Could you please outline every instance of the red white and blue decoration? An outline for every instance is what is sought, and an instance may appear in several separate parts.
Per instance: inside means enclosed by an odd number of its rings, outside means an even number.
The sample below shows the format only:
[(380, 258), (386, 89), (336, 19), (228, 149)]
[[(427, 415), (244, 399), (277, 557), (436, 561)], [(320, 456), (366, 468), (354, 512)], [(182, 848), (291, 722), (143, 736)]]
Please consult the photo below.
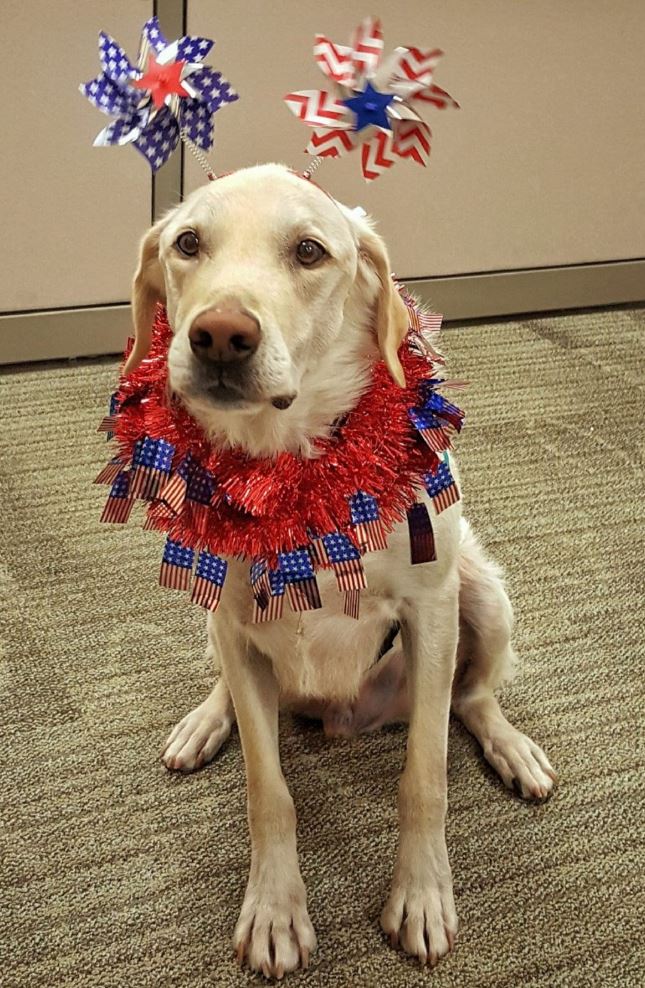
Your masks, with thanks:
[(227, 558), (247, 559), (254, 622), (276, 621), (283, 615), (285, 598), (294, 612), (314, 610), (324, 605), (315, 575), (320, 569), (333, 571), (348, 616), (358, 619), (360, 593), (367, 585), (363, 559), (366, 553), (385, 549), (392, 527), (408, 518), (412, 564), (431, 562), (436, 558), (430, 513), (419, 495), (425, 489), (436, 514), (447, 509), (461, 497), (450, 470), (448, 454), (455, 433), (461, 430), (464, 413), (440, 393), (444, 388), (461, 386), (442, 377), (443, 359), (435, 347), (441, 319), (437, 313), (426, 313), (402, 287), (398, 287), (409, 313), (409, 333), (399, 352), (407, 384), (402, 389), (392, 379), (383, 361), (375, 364), (369, 389), (328, 438), (318, 440), (316, 457), (306, 459), (284, 452), (273, 458), (251, 458), (241, 449), (220, 449), (212, 445), (195, 420), (167, 388), (167, 355), (172, 336), (164, 308), (158, 307), (151, 349), (145, 362), (121, 381), (99, 430), (113, 432), (117, 450), (95, 481), (112, 485), (101, 521), (126, 523), (137, 501), (147, 506), (144, 528), (164, 531), (167, 535), (159, 583), (168, 588), (191, 591), (192, 600), (214, 612), (226, 587)]
[(322, 34), (315, 37), (314, 58), (332, 85), (332, 91), (308, 90), (289, 93), (284, 99), (292, 112), (314, 130), (307, 152), (318, 157), (336, 157), (361, 146), (363, 177), (370, 182), (391, 167), (397, 159), (408, 159), (425, 166), (431, 151), (431, 130), (422, 118), (421, 111), (431, 105), (439, 109), (458, 107), (458, 103), (433, 81), (434, 71), (443, 52), (438, 49), (422, 49), (415, 47), (400, 47), (384, 59), (382, 30), (379, 19), (368, 17), (356, 30), (349, 46), (335, 44)]
[(238, 99), (238, 95), (220, 73), (202, 63), (213, 46), (213, 40), (188, 35), (170, 43), (163, 35), (156, 16), (144, 23), (137, 65), (133, 64), (116, 41), (103, 31), (99, 36), (99, 55), (102, 71), (96, 78), (80, 86), (80, 91), (97, 108), (114, 119), (95, 137), (94, 146), (132, 144), (148, 161), (154, 172), (168, 160), (180, 139), (204, 151), (213, 146), (213, 114), (222, 106)]

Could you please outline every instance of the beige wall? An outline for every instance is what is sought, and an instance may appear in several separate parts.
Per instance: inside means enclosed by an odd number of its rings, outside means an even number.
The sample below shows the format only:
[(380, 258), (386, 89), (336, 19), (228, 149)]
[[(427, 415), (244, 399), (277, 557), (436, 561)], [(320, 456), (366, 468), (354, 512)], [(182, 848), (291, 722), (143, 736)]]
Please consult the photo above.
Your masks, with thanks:
[[(645, 299), (645, 281), (645, 254), (644, 200), (645, 96), (642, 68), (645, 45), (645, 0), (401, 0), (372, 7), (383, 17), (387, 49), (400, 44), (439, 45), (447, 52), (436, 78), (462, 102), (462, 111), (428, 111), (436, 139), (429, 169), (402, 162), (370, 186), (362, 181), (357, 154), (324, 164), (317, 177), (335, 196), (373, 212), (390, 245), (394, 268), (401, 277), (418, 279), (416, 288), (451, 318)], [(98, 72), (97, 35), (101, 27), (111, 32), (134, 58), (142, 24), (152, 11), (152, 0), (3, 0), (0, 36), (3, 139), (0, 143), (0, 363), (115, 351), (122, 346), (129, 317), (126, 305), (137, 242), (151, 215), (152, 183), (147, 163), (132, 149), (94, 149), (91, 141), (107, 120), (78, 94), (78, 85)], [(326, 85), (310, 54), (313, 36), (319, 30), (342, 42), (367, 10), (340, 2), (188, 0), (188, 29), (217, 39), (210, 61), (230, 78), (242, 98), (216, 116), (216, 167), (220, 172), (263, 160), (282, 160), (295, 167), (305, 166), (308, 131), (281, 103), (286, 91)], [(181, 34), (182, 0), (157, 0), (162, 24), (171, 38)], [(178, 157), (157, 178), (155, 199), (164, 207), (179, 187)], [(186, 188), (204, 179), (187, 154)]]
[[(369, 186), (362, 181), (357, 153), (323, 165), (318, 175), (327, 189), (350, 204), (360, 203), (377, 217), (389, 243), (397, 274), (418, 277), (645, 257), (645, 140), (643, 54), (645, 50), (645, 0), (399, 0), (395, 3), (371, 5), (383, 18), (386, 48), (402, 44), (438, 46), (446, 52), (436, 77), (462, 104), (461, 111), (427, 111), (435, 137), (429, 169), (403, 162)], [(309, 130), (282, 105), (281, 98), (289, 90), (324, 87), (325, 81), (311, 54), (313, 35), (319, 31), (343, 42), (365, 10), (338, 0), (319, 4), (280, 0), (274, 3), (189, 0), (189, 30), (217, 38), (213, 59), (240, 91), (240, 102), (218, 113), (216, 167), (220, 172), (261, 160), (282, 160), (297, 168), (302, 164)], [(203, 180), (190, 162), (188, 186)]]
[(132, 149), (93, 149), (93, 137), (109, 121), (79, 94), (78, 85), (96, 75), (99, 69), (97, 40), (99, 30), (104, 27), (130, 51), (136, 53), (140, 27), (152, 10), (152, 3), (142, 0), (84, 0), (80, 3), (72, 0), (3, 0), (0, 33), (0, 71), (2, 134), (0, 145), (0, 207), (3, 234), (0, 238), (0, 312), (107, 303), (128, 299), (137, 239), (149, 223), (151, 212), (151, 187), (149, 165)]

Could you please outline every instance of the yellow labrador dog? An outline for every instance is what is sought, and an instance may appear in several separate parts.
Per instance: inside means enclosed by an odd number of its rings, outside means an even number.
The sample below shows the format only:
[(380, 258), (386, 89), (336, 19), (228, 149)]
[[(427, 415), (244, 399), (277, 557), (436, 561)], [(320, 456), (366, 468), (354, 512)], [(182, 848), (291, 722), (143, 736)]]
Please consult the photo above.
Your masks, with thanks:
[[(545, 799), (556, 777), (542, 749), (506, 721), (493, 692), (512, 671), (515, 657), (510, 643), (512, 612), (497, 567), (485, 557), (457, 504), (434, 518), (438, 560), (425, 566), (410, 566), (407, 525), (394, 530), (387, 549), (364, 558), (368, 581), (358, 622), (344, 616), (332, 573), (318, 574), (325, 608), (262, 624), (251, 624), (247, 566), (232, 559), (220, 609), (208, 619), (209, 647), (221, 673), (211, 695), (173, 729), (162, 756), (167, 768), (191, 772), (213, 758), (237, 720), (245, 760), (252, 853), (249, 880), (233, 941), (239, 958), (255, 970), (276, 978), (307, 963), (316, 943), (298, 863), (294, 804), (281, 769), (278, 741), (278, 709), (284, 704), (321, 718), (328, 733), (347, 735), (394, 721), (409, 721), (407, 756), (399, 791), (400, 834), (391, 890), (380, 917), (384, 931), (408, 953), (433, 964), (453, 947), (457, 924), (444, 826), (446, 811), (446, 750), (450, 707), (473, 734), (506, 784), (526, 798)], [(135, 367), (149, 347), (155, 303), (165, 301), (174, 335), (168, 358), (170, 386), (213, 440), (266, 458), (285, 450), (310, 457), (316, 438), (329, 434), (333, 422), (355, 404), (368, 383), (372, 363), (383, 356), (395, 380), (404, 383), (396, 352), (408, 328), (406, 310), (391, 282), (386, 248), (368, 222), (283, 166), (265, 165), (239, 171), (201, 188), (152, 228), (143, 240), (134, 287), (136, 342), (128, 367)]]

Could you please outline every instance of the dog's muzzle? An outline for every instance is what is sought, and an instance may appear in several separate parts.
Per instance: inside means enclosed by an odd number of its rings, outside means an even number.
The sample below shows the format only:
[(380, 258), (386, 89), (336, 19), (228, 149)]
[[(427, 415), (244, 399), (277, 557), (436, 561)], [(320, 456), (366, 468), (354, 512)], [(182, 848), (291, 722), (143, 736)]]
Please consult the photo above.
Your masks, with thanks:
[(189, 343), (197, 364), (196, 382), (199, 389), (220, 405), (235, 406), (248, 400), (247, 385), (249, 364), (261, 341), (261, 331), (258, 321), (247, 312), (233, 308), (214, 308), (203, 312), (193, 321), (188, 333)]

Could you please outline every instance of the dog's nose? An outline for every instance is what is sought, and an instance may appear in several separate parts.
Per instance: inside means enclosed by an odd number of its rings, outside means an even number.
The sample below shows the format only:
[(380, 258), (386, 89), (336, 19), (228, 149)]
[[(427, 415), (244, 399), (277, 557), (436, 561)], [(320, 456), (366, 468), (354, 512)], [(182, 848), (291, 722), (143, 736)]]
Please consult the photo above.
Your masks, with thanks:
[(198, 359), (204, 362), (215, 363), (239, 362), (248, 358), (257, 350), (260, 342), (260, 328), (256, 319), (244, 312), (234, 309), (211, 309), (200, 314), (193, 323), (188, 332), (191, 349)]

